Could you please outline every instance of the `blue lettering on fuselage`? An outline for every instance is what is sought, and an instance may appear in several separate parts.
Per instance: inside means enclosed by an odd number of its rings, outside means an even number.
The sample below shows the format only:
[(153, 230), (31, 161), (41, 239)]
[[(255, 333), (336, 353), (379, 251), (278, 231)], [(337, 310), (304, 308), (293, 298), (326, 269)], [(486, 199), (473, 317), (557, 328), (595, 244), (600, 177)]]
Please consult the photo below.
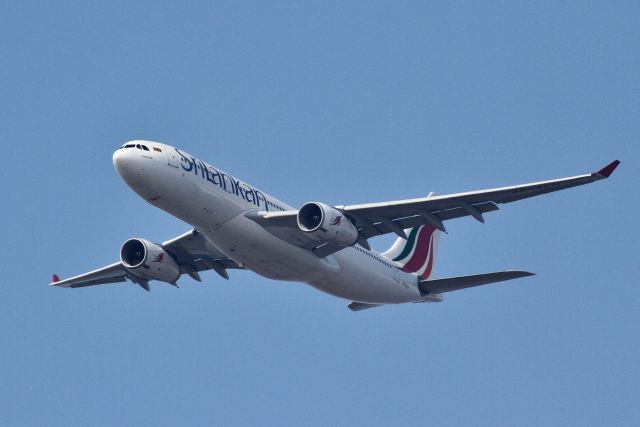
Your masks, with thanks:
[(266, 197), (259, 191), (229, 175), (216, 169), (202, 161), (193, 157), (188, 157), (175, 148), (176, 151), (181, 158), (181, 166), (184, 171), (188, 172), (192, 172), (210, 183), (219, 187), (226, 192), (242, 198), (243, 200), (256, 206), (261, 207), (268, 211), (269, 207)]

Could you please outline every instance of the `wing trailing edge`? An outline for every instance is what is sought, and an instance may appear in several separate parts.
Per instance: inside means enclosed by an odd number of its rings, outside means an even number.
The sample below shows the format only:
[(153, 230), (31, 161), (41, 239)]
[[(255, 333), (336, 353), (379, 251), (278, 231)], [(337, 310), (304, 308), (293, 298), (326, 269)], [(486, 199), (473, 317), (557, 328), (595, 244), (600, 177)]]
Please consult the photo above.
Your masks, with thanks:
[[(359, 232), (359, 242), (364, 248), (368, 246), (367, 239), (392, 232), (406, 239), (403, 231), (428, 224), (446, 233), (444, 222), (452, 219), (469, 216), (480, 222), (485, 222), (484, 214), (499, 209), (497, 205), (509, 203), (587, 184), (609, 178), (620, 164), (620, 160), (615, 160), (595, 172), (569, 177), (489, 189), (436, 196), (430, 193), (429, 197), (352, 205), (341, 205), (333, 207), (353, 221)], [(294, 245), (311, 251), (321, 258), (325, 257), (340, 250), (345, 247), (331, 244), (320, 245), (297, 226), (297, 209), (281, 212), (251, 211), (244, 214), (277, 237)]]

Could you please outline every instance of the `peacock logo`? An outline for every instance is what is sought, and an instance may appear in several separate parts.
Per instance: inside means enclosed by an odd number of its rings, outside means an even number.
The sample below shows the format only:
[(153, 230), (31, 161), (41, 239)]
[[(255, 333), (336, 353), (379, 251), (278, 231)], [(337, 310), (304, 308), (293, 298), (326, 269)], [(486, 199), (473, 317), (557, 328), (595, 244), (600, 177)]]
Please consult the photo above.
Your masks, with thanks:
[(152, 262), (157, 263), (162, 263), (163, 261), (164, 255), (163, 253), (159, 253), (153, 260), (152, 258)]
[(340, 226), (342, 220), (342, 216), (340, 215), (339, 215), (330, 220), (330, 225), (336, 226)]

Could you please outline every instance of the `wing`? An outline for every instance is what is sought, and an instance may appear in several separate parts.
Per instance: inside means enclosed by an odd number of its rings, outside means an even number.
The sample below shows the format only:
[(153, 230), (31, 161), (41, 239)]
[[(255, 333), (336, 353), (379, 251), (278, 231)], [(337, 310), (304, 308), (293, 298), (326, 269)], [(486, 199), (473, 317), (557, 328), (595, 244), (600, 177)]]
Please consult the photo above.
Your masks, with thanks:
[(213, 245), (197, 230), (194, 229), (162, 244), (162, 246), (167, 252), (172, 255), (180, 267), (183, 273), (187, 273), (196, 280), (201, 281), (197, 273), (201, 271), (213, 270), (226, 279), (228, 279), (227, 269), (245, 269), (230, 259), (217, 248)]
[[(180, 267), (182, 273), (187, 274), (196, 280), (201, 281), (199, 271), (214, 270), (224, 278), (228, 278), (227, 269), (240, 269), (237, 263), (227, 257), (204, 238), (201, 233), (194, 229), (166, 242), (162, 243), (163, 249), (173, 257)], [(132, 274), (119, 261), (102, 268), (64, 280), (59, 280), (55, 274), (51, 286), (75, 288), (104, 284), (125, 282), (127, 279), (149, 290), (148, 281)]]
[(53, 278), (53, 281), (50, 285), (54, 286), (75, 288), (80, 287), (121, 282), (125, 282), (126, 281), (125, 277), (129, 274), (120, 261), (105, 267), (64, 280), (58, 280), (55, 274)]
[[(354, 205), (336, 206), (337, 209), (352, 219), (360, 232), (360, 243), (367, 247), (366, 239), (388, 233), (395, 233), (402, 237), (406, 238), (404, 230), (428, 223), (445, 232), (444, 221), (465, 216), (471, 216), (484, 223), (483, 213), (499, 210), (497, 204), (508, 203), (597, 181), (609, 177), (621, 162), (617, 160), (594, 173), (565, 178), (491, 189), (446, 195), (395, 201)], [(297, 246), (312, 250), (319, 256), (323, 257), (343, 249), (339, 246), (330, 244), (319, 245), (298, 228), (296, 220), (297, 210), (271, 213), (263, 212), (251, 213), (246, 215), (260, 224), (273, 234)]]

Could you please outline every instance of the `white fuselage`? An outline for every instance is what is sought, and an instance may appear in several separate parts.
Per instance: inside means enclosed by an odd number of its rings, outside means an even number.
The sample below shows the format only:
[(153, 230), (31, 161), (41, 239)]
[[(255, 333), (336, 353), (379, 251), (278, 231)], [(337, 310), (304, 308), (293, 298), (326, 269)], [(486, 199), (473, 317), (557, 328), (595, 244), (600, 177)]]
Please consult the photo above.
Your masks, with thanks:
[[(332, 295), (359, 302), (388, 304), (430, 300), (420, 295), (417, 275), (402, 272), (390, 261), (373, 251), (366, 250), (360, 246), (348, 247), (325, 258), (319, 258), (310, 251), (293, 245), (275, 236), (245, 215), (257, 211), (295, 210), (291, 206), (182, 151), (168, 145), (144, 141), (149, 151), (134, 149), (118, 149), (113, 156), (114, 165), (119, 174), (133, 190), (151, 204), (190, 224), (205, 236), (209, 242), (238, 264), (262, 276), (278, 280), (303, 282)], [(154, 151), (154, 147), (162, 151)]]

